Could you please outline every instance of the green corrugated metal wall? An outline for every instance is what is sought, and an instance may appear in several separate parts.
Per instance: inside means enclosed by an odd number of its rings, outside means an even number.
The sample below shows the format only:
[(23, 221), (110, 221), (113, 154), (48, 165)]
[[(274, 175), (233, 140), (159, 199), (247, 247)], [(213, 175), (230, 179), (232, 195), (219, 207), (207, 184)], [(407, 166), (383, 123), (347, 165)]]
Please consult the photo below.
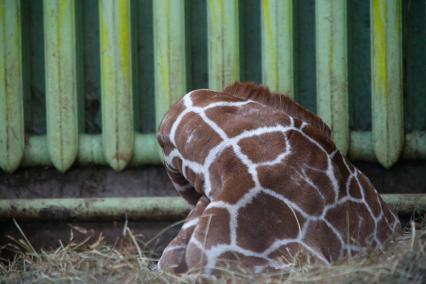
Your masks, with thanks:
[[(118, 171), (130, 161), (134, 164), (159, 162), (154, 138), (155, 124), (170, 104), (189, 89), (210, 87), (218, 88), (238, 77), (243, 81), (266, 82), (274, 89), (294, 91), (294, 97), (308, 108), (319, 113), (333, 127), (338, 145), (356, 160), (379, 160), (384, 166), (391, 166), (399, 157), (398, 147), (405, 145), (398, 136), (404, 130), (394, 123), (404, 123), (406, 136), (405, 149), (401, 156), (411, 159), (424, 159), (426, 155), (426, 94), (426, 1), (377, 1), (373, 0), (301, 1), (232, 0), (224, 1), (170, 1), (164, 0), (118, 1), (78, 0), (74, 1), (26, 0), (0, 0), (3, 31), (1, 70), (11, 70), (6, 59), (21, 55), (15, 47), (22, 45), (22, 65), (25, 131), (26, 135), (12, 143), (3, 141), (0, 145), (12, 145), (24, 149), (21, 154), (14, 154), (18, 160), (24, 155), (21, 165), (53, 165), (64, 172), (73, 162), (109, 164)], [(381, 101), (382, 96), (372, 96), (372, 91), (381, 93), (372, 83), (380, 79), (374, 68), (388, 69), (386, 94), (395, 92), (384, 100), (397, 100), (389, 103)], [(16, 19), (21, 21), (16, 32), (22, 33), (21, 42), (11, 43), (9, 36)], [(401, 91), (392, 77), (399, 68), (403, 73)], [(0, 166), (7, 171), (14, 171), (18, 162), (11, 161)], [(398, 117), (398, 107), (402, 97), (403, 93), (403, 119)], [(343, 84), (337, 91), (329, 83), (334, 80)], [(386, 58), (384, 67), (380, 56), (397, 48)], [(378, 41), (374, 48), (381, 48), (372, 59), (373, 41)], [(388, 35), (394, 35), (402, 27), (400, 39)], [(58, 81), (57, 76), (62, 72), (68, 75)], [(0, 149), (0, 156), (5, 157), (5, 146)], [(17, 114), (15, 130), (20, 128)], [(295, 71), (288, 76), (289, 65)], [(69, 102), (64, 109), (60, 104), (64, 101)], [(398, 61), (398, 52), (402, 52), (402, 60)], [(66, 64), (67, 60), (75, 60), (75, 64)], [(224, 38), (220, 44), (215, 38)], [(50, 117), (46, 121), (46, 109)], [(269, 74), (269, 69), (278, 70)], [(391, 114), (382, 118), (380, 114)], [(375, 120), (375, 130), (371, 132)], [(134, 112), (124, 110), (132, 108)]]

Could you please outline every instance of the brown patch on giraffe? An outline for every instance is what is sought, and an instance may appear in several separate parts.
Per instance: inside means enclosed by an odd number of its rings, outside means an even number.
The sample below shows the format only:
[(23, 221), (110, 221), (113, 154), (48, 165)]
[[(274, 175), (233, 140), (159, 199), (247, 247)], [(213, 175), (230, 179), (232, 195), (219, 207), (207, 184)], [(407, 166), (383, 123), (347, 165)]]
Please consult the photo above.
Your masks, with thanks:
[[(308, 184), (300, 177), (301, 169), (286, 167), (285, 165), (288, 161), (285, 162), (272, 166), (262, 166), (257, 168), (258, 176), (260, 183), (264, 188), (269, 189), (279, 194), (295, 203), (308, 214), (313, 216), (317, 216), (321, 215), (323, 207), (330, 197), (326, 195), (324, 201), (320, 195), (313, 187), (306, 191), (305, 189)], [(321, 188), (321, 184), (317, 186)]]
[(207, 263), (207, 259), (206, 255), (202, 249), (201, 249), (196, 245), (192, 242), (189, 242), (189, 243), (186, 250), (185, 261), (189, 270), (185, 272), (192, 273), (197, 273), (202, 271), (203, 267), (205, 267)]
[(194, 232), (194, 237), (201, 243), (202, 243), (205, 249), (209, 249), (213, 246), (223, 244), (229, 244), (231, 240), (230, 239), (230, 215), (227, 209), (221, 208), (209, 208), (204, 211), (199, 219), (199, 222)]
[(338, 205), (334, 208), (330, 209), (326, 214), (325, 219), (329, 221), (341, 234), (343, 241), (358, 245), (365, 245), (368, 243), (371, 232), (374, 230), (374, 221), (371, 216), (364, 204), (350, 201), (345, 202), (345, 203)]
[[(179, 125), (176, 130), (176, 134), (175, 138), (176, 146), (181, 152), (183, 156), (191, 156), (191, 160), (200, 163), (204, 163), (204, 159), (208, 154), (211, 149), (222, 141), (220, 137), (213, 129), (208, 126), (198, 114), (194, 113), (189, 113), (184, 117)], [(198, 151), (194, 151), (195, 148)]]
[[(383, 209), (384, 218), (386, 218), (390, 226), (392, 227), (395, 223), (396, 222), (398, 223), (399, 221), (396, 216), (391, 213), (391, 210), (387, 204), (383, 202), (383, 201), (379, 195), (380, 201), (382, 204), (382, 211)], [(401, 226), (399, 225), (397, 225), (396, 230), (399, 231), (401, 230)]]
[(205, 195), (201, 196), (196, 205), (190, 212), (188, 215), (187, 220), (193, 219), (197, 217), (201, 216), (201, 215), (210, 202), (210, 201)]
[(302, 131), (305, 135), (314, 140), (323, 148), (326, 153), (330, 155), (331, 154), (336, 150), (336, 147), (333, 141), (327, 136), (322, 133), (318, 129), (314, 127), (310, 124), (306, 125), (305, 125)]
[(182, 173), (182, 160), (178, 157), (174, 157), (176, 158), (173, 158), (171, 162), (173, 166), (178, 172)]
[(279, 125), (286, 126), (290, 126), (290, 120), (287, 114), (269, 108), (253, 102), (238, 107), (230, 106), (218, 108), (213, 108), (206, 111), (206, 115), (212, 120), (225, 132), (228, 137), (234, 137), (246, 131), (254, 130), (261, 127), (273, 127)]
[(303, 242), (323, 256), (329, 261), (337, 260), (340, 254), (341, 247), (341, 243), (336, 235), (332, 230), (324, 221), (319, 220), (317, 221), (311, 221), (306, 231), (305, 237)]
[[(335, 192), (333, 189), (333, 185), (331, 181), (325, 173), (319, 172), (311, 168), (304, 168), (305, 174), (310, 180), (321, 192), (323, 197), (324, 197), (324, 201), (323, 199), (324, 204), (329, 204), (334, 203), (335, 199)], [(310, 186), (312, 192), (312, 185), (310, 185), (307, 181), (305, 186)], [(339, 190), (340, 192), (343, 187), (339, 186)], [(321, 203), (316, 206), (320, 206)]]
[(167, 251), (164, 253), (159, 261), (159, 267), (163, 270), (178, 274), (186, 272), (188, 269), (185, 259), (186, 248), (180, 248), (180, 247), (175, 249)]
[(346, 180), (351, 174), (353, 172), (350, 172), (346, 166), (346, 164), (349, 168), (350, 170), (351, 165), (350, 161), (349, 161), (339, 152), (337, 152), (332, 159), (332, 161), (334, 164), (334, 166), (338, 168), (340, 172), (342, 179)]
[(292, 158), (295, 160), (289, 160), (287, 164), (296, 165), (300, 165), (300, 167), (308, 165), (308, 166), (315, 165), (316, 169), (323, 171), (327, 170), (328, 164), (327, 160), (327, 155), (314, 143), (297, 131), (291, 131), (289, 134), (289, 138), (293, 153)]
[(383, 242), (387, 239), (390, 234), (392, 234), (392, 230), (388, 227), (391, 227), (391, 225), (388, 226), (384, 217), (378, 222), (377, 227), (377, 238)]
[(349, 190), (348, 194), (352, 197), (358, 199), (362, 199), (362, 195), (360, 190), (361, 190), (355, 178), (356, 177), (352, 177), (350, 182), (349, 185)]
[(171, 181), (180, 186), (184, 186), (188, 184), (188, 182), (183, 176), (183, 175), (178, 172), (174, 172), (169, 170), (167, 170), (167, 174), (171, 180)]
[(193, 181), (193, 185), (196, 191), (201, 194), (204, 194), (204, 176), (196, 175)]
[[(187, 167), (184, 170), (184, 171), (186, 175), (187, 180), (189, 180), (194, 181), (197, 177), (197, 175), (191, 168)], [(201, 190), (200, 193), (202, 193)]]
[(379, 202), (378, 195), (377, 191), (374, 188), (371, 183), (368, 179), (364, 174), (360, 173), (360, 175), (358, 178), (360, 183), (364, 190), (364, 197), (368, 205), (371, 209), (375, 217), (379, 216), (381, 212), (381, 206)]
[[(220, 200), (222, 193), (226, 194), (226, 202), (233, 204), (239, 201), (246, 192), (255, 185), (251, 175), (249, 173), (247, 168), (235, 154), (233, 148), (228, 147), (218, 156), (210, 168), (210, 176), (212, 189), (215, 189), (215, 196)], [(232, 172), (232, 175), (228, 174)]]
[(336, 153), (332, 159), (333, 166), (338, 169), (339, 174), (340, 178), (339, 180), (340, 182), (340, 188), (339, 192), (338, 199), (339, 200), (349, 194), (349, 193), (346, 189), (346, 182), (351, 175), (351, 173), (346, 166), (347, 164), (349, 168), (350, 163), (340, 152), (336, 152)]
[[(259, 163), (263, 162), (272, 161), (280, 154), (285, 152), (286, 148), (285, 135), (281, 132), (272, 132), (274, 133), (269, 133), (251, 137), (240, 140), (238, 144), (240, 147), (242, 152), (254, 163)], [(268, 141), (267, 145), (265, 145), (265, 141)]]
[(299, 232), (299, 225), (303, 227), (304, 219), (300, 215), (293, 211), (283, 202), (275, 198), (264, 193), (258, 193), (253, 200), (244, 207), (239, 209), (237, 220), (238, 225), (237, 230), (237, 243), (240, 247), (257, 252), (261, 252), (270, 247), (275, 240), (287, 238), (296, 238)]

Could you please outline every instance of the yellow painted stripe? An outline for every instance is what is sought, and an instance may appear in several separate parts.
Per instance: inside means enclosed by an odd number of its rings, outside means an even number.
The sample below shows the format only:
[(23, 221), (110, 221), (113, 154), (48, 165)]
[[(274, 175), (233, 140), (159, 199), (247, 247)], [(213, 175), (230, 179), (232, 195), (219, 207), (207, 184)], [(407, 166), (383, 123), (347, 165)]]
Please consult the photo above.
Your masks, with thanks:
[(262, 52), (262, 82), (268, 86), (271, 90), (287, 94), (291, 97), (294, 97), (294, 79), (293, 56), (293, 0), (266, 0), (261, 2), (261, 20)]
[(401, 21), (402, 9), (400, 0), (391, 0), (385, 1), (375, 0), (371, 0), (372, 29), (371, 27), (372, 56), (371, 60), (372, 64), (372, 123), (373, 141), (375, 154), (378, 160), (383, 166), (388, 167), (392, 166), (398, 159), (401, 154), (404, 144), (403, 103), (402, 74), (402, 42)]

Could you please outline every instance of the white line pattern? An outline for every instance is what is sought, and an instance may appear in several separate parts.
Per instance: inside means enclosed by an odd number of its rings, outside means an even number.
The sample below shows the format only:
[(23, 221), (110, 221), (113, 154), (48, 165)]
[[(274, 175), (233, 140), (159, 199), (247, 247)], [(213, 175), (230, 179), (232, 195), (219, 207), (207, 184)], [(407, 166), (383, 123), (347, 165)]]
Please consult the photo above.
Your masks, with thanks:
[[(326, 265), (348, 253), (358, 252), (366, 246), (360, 236), (367, 227), (366, 223), (370, 222), (373, 229), (367, 236), (373, 245), (381, 249), (385, 240), (378, 232), (387, 229), (385, 237), (391, 234), (400, 225), (397, 216), (383, 203), (374, 187), (362, 173), (354, 167), (335, 149), (329, 153), (321, 143), (309, 134), (309, 124), (303, 121), (298, 128), (293, 117), (288, 115), (289, 125), (262, 126), (254, 129), (246, 129), (231, 138), (213, 117), (207, 115), (206, 110), (215, 111), (225, 107), (240, 108), (261, 108), (268, 107), (253, 101), (216, 101), (203, 107), (195, 105), (192, 97), (200, 93), (193, 91), (184, 96), (182, 100), (185, 109), (174, 118), (168, 117), (166, 121), (173, 121), (168, 137), (174, 149), (165, 157), (166, 169), (174, 173), (178, 171), (176, 160), (181, 162), (181, 173), (189, 183), (185, 185), (180, 185), (174, 182), (177, 191), (184, 196), (186, 190), (193, 190), (194, 181), (188, 179), (187, 168), (203, 181), (201, 190), (210, 201), (205, 210), (222, 209), (229, 213), (229, 243), (221, 243), (208, 247), (205, 240), (196, 237), (197, 228), (201, 228), (203, 215), (190, 219), (183, 225), (182, 230), (193, 230), (188, 240), (178, 246), (174, 241), (164, 252), (159, 264), (160, 268), (166, 268), (173, 265), (164, 261), (165, 255), (177, 249), (187, 248), (186, 262), (191, 256), (189, 243), (202, 251), (206, 262), (199, 261), (205, 273), (212, 273), (221, 256), (229, 252), (236, 253), (245, 257), (263, 260), (264, 264), (252, 266), (254, 271), (261, 272), (267, 269), (288, 269), (292, 267), (291, 259), (271, 258), (271, 254), (286, 247), (290, 253), (289, 245), (295, 245)], [(250, 244), (240, 244), (239, 239), (239, 225), (240, 209), (252, 205), (261, 194), (271, 197), (283, 204), (293, 212), (292, 218), (300, 225), (297, 237), (276, 239), (267, 248), (260, 252), (250, 249)], [(254, 187), (248, 188), (236, 203), (217, 198), (221, 189), (213, 188), (211, 175), (212, 166), (223, 153), (223, 151), (231, 149), (233, 153), (244, 166), (252, 180)], [(299, 167), (292, 178), (302, 184), (300, 190), (313, 191), (321, 198), (318, 202), (318, 206), (323, 206), (321, 214), (317, 215), (308, 214), (305, 206), (285, 195), (285, 184), (282, 192), (263, 186), (259, 176), (259, 168), (278, 166), (287, 167)], [(219, 136), (222, 141), (209, 150), (202, 164), (194, 161), (180, 151), (176, 139), (176, 134), (186, 116), (197, 115), (205, 123), (205, 127)], [(277, 154), (273, 159), (256, 163), (252, 161), (239, 144), (241, 140), (280, 132), (284, 137), (285, 150)], [(325, 169), (315, 164), (304, 164), (303, 159), (299, 165), (289, 164), (288, 160), (297, 161), (292, 156), (304, 154), (296, 152), (297, 145), (289, 138), (291, 132), (299, 134), (304, 143), (310, 145), (326, 163)], [(356, 235), (346, 237), (345, 231), (334, 224), (335, 213), (331, 214), (331, 210), (338, 210), (345, 207), (339, 213), (350, 212), (352, 218), (358, 218), (355, 227)], [(326, 248), (311, 234), (319, 226), (323, 232), (328, 231), (328, 239), (334, 239), (339, 243), (338, 247)], [(327, 179), (331, 188), (324, 189), (309, 174), (310, 170)], [(368, 213), (368, 218), (356, 216), (356, 212), (351, 212), (351, 206), (362, 208)], [(360, 194), (360, 198), (351, 196), (351, 189), (354, 185)], [(376, 216), (370, 206), (377, 203), (380, 213)], [(343, 160), (343, 168), (337, 170), (336, 159)], [(202, 235), (207, 236), (218, 228), (210, 227)], [(341, 172), (348, 172), (346, 180), (341, 180)], [(326, 198), (329, 191), (333, 193), (332, 198)], [(366, 190), (369, 196), (373, 196), (375, 200), (367, 199)], [(367, 186), (361, 182), (361, 178), (368, 181)], [(326, 254), (327, 249), (335, 253)], [(209, 96), (204, 94), (207, 101)]]

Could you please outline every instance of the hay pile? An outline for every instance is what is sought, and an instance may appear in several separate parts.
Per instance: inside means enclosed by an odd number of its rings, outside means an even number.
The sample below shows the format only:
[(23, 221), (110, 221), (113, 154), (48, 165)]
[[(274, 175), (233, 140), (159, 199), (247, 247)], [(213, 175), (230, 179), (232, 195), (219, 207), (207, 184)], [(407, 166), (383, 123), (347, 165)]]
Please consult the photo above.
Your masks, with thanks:
[(155, 270), (157, 254), (147, 249), (148, 245), (143, 243), (125, 226), (121, 240), (114, 246), (105, 245), (101, 234), (94, 238), (88, 237), (85, 241), (78, 243), (74, 242), (71, 234), (70, 242), (66, 245), (60, 245), (55, 251), (35, 251), (22, 231), (23, 239), (15, 240), (4, 249), (16, 251), (15, 259), (9, 260), (1, 259), (0, 264), (0, 283), (173, 283), (194, 283), (202, 279), (204, 283), (291, 283), (295, 282), (316, 283), (426, 283), (426, 226), (411, 222), (404, 235), (397, 238), (389, 243), (386, 251), (382, 254), (373, 251), (367, 254), (355, 256), (330, 267), (312, 265), (308, 262), (301, 266), (296, 265), (293, 272), (270, 275), (254, 275), (243, 271), (237, 272), (224, 270), (222, 278), (207, 277), (202, 275), (186, 275), (178, 277)]

